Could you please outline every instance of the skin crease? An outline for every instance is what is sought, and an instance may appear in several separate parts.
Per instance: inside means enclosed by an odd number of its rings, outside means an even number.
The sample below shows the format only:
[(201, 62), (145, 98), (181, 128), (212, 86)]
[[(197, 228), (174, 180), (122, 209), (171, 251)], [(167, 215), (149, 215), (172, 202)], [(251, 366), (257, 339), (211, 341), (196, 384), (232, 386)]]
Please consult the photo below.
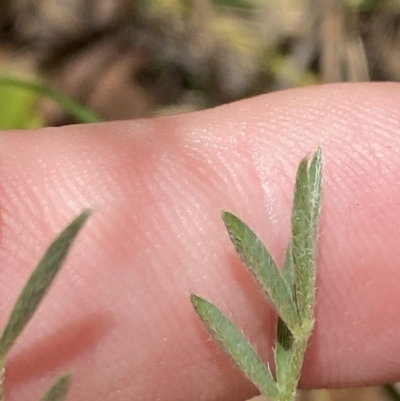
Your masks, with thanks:
[(66, 263), (42, 305), (10, 353), (7, 361), (6, 400), (37, 400), (57, 374), (72, 368), (74, 378), (68, 400), (243, 400), (257, 392), (208, 336), (188, 300), (192, 291), (214, 302), (240, 326), (263, 357), (271, 361), (275, 315), (236, 255), (220, 218), (220, 210), (229, 210), (241, 217), (258, 233), (277, 261), (281, 264), (290, 231), (290, 212), (295, 172), (300, 159), (322, 146), (324, 161), (323, 202), (319, 237), (316, 324), (306, 357), (301, 384), (304, 388), (386, 383), (400, 379), (400, 363), (398, 343), (400, 336), (400, 156), (400, 86), (396, 84), (340, 84), (292, 90), (265, 95), (199, 113), (147, 120), (106, 123), (0, 134), (0, 208), (1, 212), (0, 281), (0, 326), (4, 326), (15, 299), (36, 263), (59, 231), (86, 207), (95, 211), (79, 236)]

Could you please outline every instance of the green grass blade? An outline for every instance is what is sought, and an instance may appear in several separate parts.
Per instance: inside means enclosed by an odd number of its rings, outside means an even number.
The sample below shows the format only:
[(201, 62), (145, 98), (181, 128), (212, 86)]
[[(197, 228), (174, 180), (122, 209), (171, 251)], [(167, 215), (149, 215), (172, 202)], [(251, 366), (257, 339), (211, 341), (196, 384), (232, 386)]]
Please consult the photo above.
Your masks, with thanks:
[(191, 294), (191, 301), (197, 313), (212, 336), (223, 348), (230, 356), (245, 375), (253, 382), (260, 392), (271, 399), (277, 399), (278, 393), (278, 389), (270, 370), (262, 361), (238, 328), (216, 307), (207, 301), (193, 294)]
[(40, 401), (61, 401), (65, 398), (68, 391), (70, 387), (72, 378), (71, 374), (67, 373), (59, 376), (49, 389), (43, 396)]
[(318, 148), (313, 157), (310, 164), (309, 173), (310, 196), (311, 208), (311, 218), (314, 240), (316, 236), (321, 205), (322, 181), (322, 152), (320, 148)]
[(212, 0), (213, 5), (217, 7), (228, 7), (231, 9), (235, 9), (248, 10), (248, 11), (257, 9), (257, 7), (255, 3), (247, 0)]
[(32, 82), (22, 80), (0, 75), (0, 85), (10, 85), (25, 89), (50, 98), (59, 104), (62, 108), (79, 122), (84, 123), (102, 122), (102, 118), (93, 111), (60, 92), (53, 89), (43, 84)]
[(5, 85), (0, 85), (0, 130), (21, 129), (38, 128), (43, 126), (43, 118), (37, 114), (37, 105), (40, 95), (36, 94), (35, 92), (26, 90), (15, 86)]
[(89, 210), (84, 212), (76, 218), (58, 237), (50, 246), (32, 274), (20, 295), (15, 305), (5, 329), (0, 339), (0, 360), (4, 360), (4, 358), (25, 326), (33, 315), (36, 309), (45, 295), (66, 257), (72, 243), (75, 238), (90, 214)]
[(254, 276), (259, 284), (271, 301), (277, 312), (292, 332), (300, 327), (300, 320), (293, 297), (292, 291), (287, 285), (271, 256), (261, 241), (245, 223), (229, 212), (224, 212), (222, 216), (231, 239), (235, 247), (243, 262)]

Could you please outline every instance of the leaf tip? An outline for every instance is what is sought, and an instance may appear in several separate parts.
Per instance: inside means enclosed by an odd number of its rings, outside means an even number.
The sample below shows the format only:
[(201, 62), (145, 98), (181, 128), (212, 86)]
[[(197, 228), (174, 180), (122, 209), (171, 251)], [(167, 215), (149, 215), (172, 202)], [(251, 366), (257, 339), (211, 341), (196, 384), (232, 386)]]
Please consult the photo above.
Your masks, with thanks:
[(83, 226), (91, 215), (92, 215), (92, 210), (90, 209), (84, 209), (70, 224), (67, 229), (67, 231), (69, 227), (73, 232), (78, 233)]
[(83, 222), (85, 221), (92, 215), (93, 211), (92, 209), (84, 209), (81, 213), (77, 218), (78, 219), (83, 221)]
[(60, 401), (64, 400), (69, 389), (71, 385), (72, 379), (72, 374), (69, 372), (67, 372), (58, 377), (49, 389), (41, 399), (41, 401)]
[(222, 211), (221, 214), (221, 216), (225, 224), (227, 224), (231, 221), (234, 216), (231, 212), (227, 211)]
[(201, 302), (202, 304), (203, 299), (197, 295), (192, 293), (190, 296), (190, 300), (192, 304), (196, 311), (197, 311), (200, 306)]

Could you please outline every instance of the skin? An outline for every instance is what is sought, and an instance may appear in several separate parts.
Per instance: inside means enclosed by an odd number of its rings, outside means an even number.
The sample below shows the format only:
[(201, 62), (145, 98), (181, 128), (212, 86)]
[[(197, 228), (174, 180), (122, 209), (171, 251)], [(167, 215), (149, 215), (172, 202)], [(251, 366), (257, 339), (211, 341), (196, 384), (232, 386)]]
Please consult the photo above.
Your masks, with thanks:
[(266, 361), (271, 360), (275, 315), (235, 253), (220, 218), (220, 210), (228, 210), (243, 218), (259, 235), (278, 262), (282, 262), (290, 230), (289, 220), (295, 172), (300, 159), (322, 146), (324, 161), (323, 202), (319, 237), (316, 324), (305, 361), (301, 385), (306, 388), (386, 383), (400, 379), (399, 337), (400, 281), (400, 86), (396, 84), (340, 84), (292, 90), (265, 95), (202, 112), (155, 119), (75, 126), (25, 132), (4, 132), (0, 134), (1, 287), (0, 324), (3, 328), (14, 302), (34, 266), (57, 233), (85, 207), (95, 212), (80, 234), (67, 261), (42, 305), (8, 356), (5, 393), (8, 401), (38, 399), (57, 374), (73, 368), (74, 380), (68, 400), (240, 400), (256, 395), (256, 391), (210, 338), (188, 302), (192, 291), (214, 302), (240, 326)]

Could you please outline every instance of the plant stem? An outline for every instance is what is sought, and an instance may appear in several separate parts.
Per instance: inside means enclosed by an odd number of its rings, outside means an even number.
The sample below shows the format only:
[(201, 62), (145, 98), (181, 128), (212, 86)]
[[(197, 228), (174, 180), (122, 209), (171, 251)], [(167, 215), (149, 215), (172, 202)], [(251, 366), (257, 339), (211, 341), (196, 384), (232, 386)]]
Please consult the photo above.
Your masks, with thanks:
[(292, 354), (290, 367), (290, 371), (287, 376), (288, 380), (285, 387), (282, 389), (280, 389), (280, 393), (279, 397), (276, 401), (294, 401), (296, 397), (296, 392), (298, 385), (299, 381), (305, 353), (310, 335), (312, 330), (313, 325), (312, 323), (311, 329), (306, 332), (301, 338), (294, 338), (292, 346)]

